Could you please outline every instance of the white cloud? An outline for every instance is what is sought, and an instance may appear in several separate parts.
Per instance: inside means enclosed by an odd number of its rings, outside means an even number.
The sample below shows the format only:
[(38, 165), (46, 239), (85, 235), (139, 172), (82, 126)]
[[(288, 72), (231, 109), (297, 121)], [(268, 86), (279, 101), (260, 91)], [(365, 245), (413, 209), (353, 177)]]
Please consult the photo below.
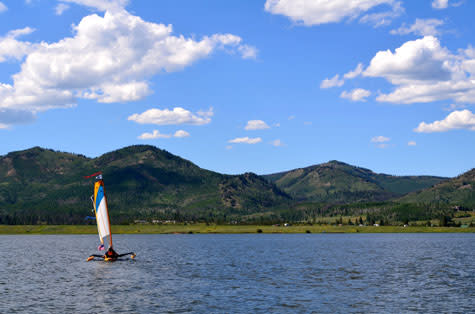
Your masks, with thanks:
[(247, 45), (241, 45), (238, 47), (238, 51), (240, 52), (243, 59), (256, 59), (257, 57), (258, 51), (256, 47)]
[(173, 110), (165, 109), (161, 110), (156, 108), (150, 109), (140, 114), (134, 114), (128, 117), (128, 121), (133, 121), (140, 124), (172, 125), (188, 124), (193, 125), (202, 125), (207, 124), (211, 122), (211, 117), (213, 114), (212, 108), (207, 112), (203, 112), (201, 111), (195, 114), (183, 108), (179, 107), (175, 107)]
[(438, 39), (432, 36), (426, 36), (424, 38), (404, 43), (401, 47), (397, 48), (394, 53), (389, 50), (378, 52), (371, 61), (369, 66), (365, 71), (363, 75), (373, 77), (383, 77), (394, 84), (402, 84), (417, 81), (440, 81), (449, 80), (451, 75), (449, 65), (446, 61), (449, 56), (449, 52), (440, 46)]
[(181, 138), (188, 137), (191, 135), (189, 133), (183, 130), (179, 130), (175, 132), (173, 136), (177, 138)]
[(376, 27), (386, 26), (390, 24), (396, 18), (403, 14), (405, 10), (403, 9), (401, 1), (394, 1), (392, 6), (392, 10), (388, 11), (375, 13), (367, 14), (360, 18), (360, 22), (365, 23), (372, 24)]
[(90, 99), (105, 103), (134, 101), (142, 98), (151, 93), (149, 79), (155, 75), (162, 73), (179, 71), (201, 59), (208, 57), (216, 50), (223, 50), (234, 52), (244, 51), (243, 57), (249, 57), (249, 47), (243, 48), (241, 37), (231, 34), (215, 34), (198, 39), (172, 35), (172, 26), (147, 22), (123, 9), (128, 1), (67, 0), (62, 3), (73, 3), (90, 6), (99, 10), (106, 10), (103, 16), (92, 14), (85, 17), (75, 26), (73, 36), (62, 39), (57, 42), (35, 44), (16, 40), (18, 34), (3, 36), (0, 45), (0, 59), (15, 58), (19, 60), (26, 57), (20, 72), (14, 75), (12, 84), (0, 84), (0, 108), (12, 108), (18, 110), (28, 110), (34, 113), (58, 107), (67, 107), (75, 104), (78, 98)]
[(457, 109), (462, 109), (466, 108), (466, 106), (462, 104), (451, 104), (446, 107), (442, 109), (445, 111), (453, 111)]
[[(353, 0), (351, 1), (343, 0), (267, 0), (265, 4), (265, 10), (273, 14), (278, 14), (286, 16), (296, 23), (308, 26), (316, 25), (335, 22), (339, 22), (345, 19), (353, 19), (358, 18), (362, 14), (376, 7), (383, 5), (390, 6), (392, 11), (383, 13), (397, 12), (400, 7), (400, 2), (393, 0)], [(368, 22), (371, 20), (376, 23), (380, 23), (377, 17), (369, 16), (365, 18)]]
[(151, 133), (144, 133), (139, 136), (138, 135), (138, 139), (147, 140), (163, 138), (171, 138), (171, 135), (169, 134), (162, 134), (157, 130), (155, 130)]
[(373, 137), (371, 140), (372, 143), (382, 143), (389, 142), (390, 140), (390, 138), (383, 136), (375, 136), (377, 137)]
[(345, 74), (344, 73), (344, 78), (347, 79), (353, 79), (361, 75), (363, 71), (363, 64), (361, 63), (359, 63), (355, 69), (355, 70), (349, 72)]
[[(451, 98), (461, 102), (475, 102), (475, 49), (470, 46), (456, 55), (452, 54), (447, 48), (441, 46), (439, 40), (433, 36), (426, 36), (422, 38), (407, 42), (393, 52), (391, 50), (379, 51), (372, 59), (368, 67), (363, 70), (363, 64), (359, 63), (355, 69), (344, 74), (342, 79), (337, 73), (334, 77), (322, 81), (320, 88), (340, 87), (344, 85), (346, 79), (353, 79), (359, 76), (370, 77), (382, 77), (398, 87), (393, 93), (379, 95), (377, 100), (383, 102), (405, 103), (426, 102)], [(368, 97), (372, 92), (360, 88), (349, 92), (345, 91), (341, 93), (340, 97), (356, 101)]]
[(296, 118), (294, 117), (296, 116), (292, 115), (288, 117), (288, 120), (292, 120)]
[(320, 88), (324, 89), (334, 87), (340, 87), (344, 85), (345, 81), (345, 79), (353, 79), (359, 76), (363, 73), (363, 64), (359, 63), (355, 69), (344, 74), (342, 79), (341, 80), (339, 74), (337, 74), (333, 77), (330, 79), (326, 78), (328, 79), (323, 80), (320, 86)]
[(1, 2), (0, 3), (0, 13), (5, 11), (9, 9)]
[(435, 121), (431, 123), (421, 122), (417, 128), (413, 131), (420, 133), (447, 132), (446, 131), (457, 129), (465, 129), (475, 131), (475, 115), (470, 110), (467, 109), (459, 111), (455, 111), (451, 113), (444, 119), (439, 121)]
[(339, 75), (337, 73), (333, 78), (329, 79), (328, 78), (323, 80), (320, 86), (320, 88), (325, 89), (338, 86), (339, 87), (340, 87), (344, 84), (344, 80), (339, 79)]
[(238, 144), (242, 143), (247, 144), (256, 144), (261, 142), (263, 140), (259, 137), (255, 138), (243, 137), (241, 138), (236, 138), (228, 141), (228, 143), (233, 143)]
[(7, 35), (3, 37), (0, 37), (0, 62), (3, 62), (9, 59), (15, 59), (20, 60), (30, 52), (34, 49), (34, 45), (27, 42), (18, 41), (17, 38), (21, 36), (30, 34), (35, 30), (29, 27), (25, 27), (25, 28), (13, 30), (7, 33)]
[(122, 10), (129, 2), (129, 0), (60, 0), (61, 2), (68, 3), (74, 3), (80, 5), (87, 6), (96, 9), (100, 11), (117, 10)]
[(353, 90), (349, 92), (345, 91), (342, 92), (340, 96), (342, 98), (348, 99), (352, 101), (366, 101), (366, 98), (370, 96), (371, 94), (371, 92), (367, 90), (359, 88), (355, 89), (353, 89)]
[(69, 9), (70, 6), (64, 3), (59, 3), (55, 8), (55, 14), (58, 15), (62, 15), (65, 11)]
[(418, 144), (414, 141), (409, 141), (407, 145), (410, 146), (415, 146)]
[(228, 145), (224, 147), (228, 150), (230, 150), (234, 147), (232, 145)]
[(151, 93), (148, 86), (147, 82), (139, 82), (134, 81), (121, 84), (113, 84), (105, 83), (99, 88), (93, 88), (86, 90), (79, 94), (81, 98), (90, 99), (97, 99), (103, 103), (109, 103), (120, 102), (135, 101), (140, 99), (150, 94)]
[(435, 36), (440, 34), (438, 27), (444, 24), (444, 21), (437, 19), (418, 19), (410, 26), (404, 25), (397, 29), (391, 31), (390, 33), (394, 35), (406, 35), (412, 33), (416, 35), (425, 36)]
[(33, 122), (36, 118), (34, 114), (28, 111), (24, 111), (11, 109), (1, 109), (0, 107), (0, 129), (8, 128), (13, 125), (20, 124), (25, 124)]
[(432, 5), (433, 8), (438, 9), (444, 9), (448, 7), (449, 3), (449, 1), (447, 0), (433, 0)]
[(245, 130), (259, 130), (268, 129), (270, 128), (264, 121), (260, 120), (250, 120), (249, 122), (248, 120), (246, 127), (245, 125)]
[(472, 46), (465, 50), (459, 50), (459, 54), (453, 54), (446, 48), (441, 46), (439, 40), (432, 36), (425, 36), (424, 38), (406, 42), (393, 53), (389, 50), (378, 52), (362, 75), (369, 77), (380, 77), (384, 78), (397, 87), (389, 94), (381, 94), (377, 97), (377, 101), (407, 104), (421, 102), (430, 102), (449, 99), (461, 103), (475, 103), (475, 54)]
[(147, 140), (156, 139), (160, 139), (160, 138), (164, 139), (168, 139), (173, 137), (177, 138), (181, 138), (188, 137), (191, 135), (189, 133), (183, 130), (179, 130), (174, 133), (173, 135), (171, 134), (163, 134), (158, 131), (160, 130), (153, 130), (153, 132), (151, 133), (144, 133), (139, 136), (138, 135), (138, 139)]
[(273, 141), (272, 140), (271, 144), (276, 147), (283, 147), (284, 145), (284, 143), (279, 139), (277, 139)]

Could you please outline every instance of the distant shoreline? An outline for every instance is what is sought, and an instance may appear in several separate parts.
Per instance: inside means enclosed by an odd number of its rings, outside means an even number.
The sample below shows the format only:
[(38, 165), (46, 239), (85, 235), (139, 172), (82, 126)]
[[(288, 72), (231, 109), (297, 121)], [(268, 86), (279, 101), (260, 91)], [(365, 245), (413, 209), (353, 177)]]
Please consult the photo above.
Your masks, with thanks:
[[(475, 233), (475, 228), (437, 227), (415, 226), (401, 227), (403, 226), (382, 226), (378, 227), (372, 226), (359, 227), (355, 226), (306, 225), (294, 225), (286, 227), (282, 226), (256, 225), (233, 225), (179, 224), (159, 225), (146, 224), (142, 225), (112, 225), (112, 232), (115, 234), (251, 234), (255, 233), (272, 234), (277, 234), (334, 233)], [(95, 225), (0, 225), (0, 235), (31, 234), (97, 234), (97, 229)]]

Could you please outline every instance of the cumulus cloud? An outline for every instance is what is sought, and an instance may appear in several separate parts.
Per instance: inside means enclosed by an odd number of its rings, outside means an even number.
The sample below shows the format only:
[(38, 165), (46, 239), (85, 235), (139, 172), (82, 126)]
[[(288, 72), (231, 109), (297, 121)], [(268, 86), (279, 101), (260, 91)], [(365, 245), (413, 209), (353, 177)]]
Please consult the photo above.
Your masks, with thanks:
[(460, 104), (451, 104), (443, 108), (444, 111), (451, 111), (451, 112), (456, 110), (457, 109), (462, 109), (466, 108), (466, 105)]
[(264, 121), (260, 120), (250, 120), (249, 122), (248, 120), (246, 127), (245, 125), (245, 130), (259, 130), (268, 129), (270, 128)]
[(236, 138), (228, 141), (228, 143), (241, 144), (256, 144), (261, 142), (263, 140), (259, 137), (255, 138), (244, 137), (240, 137), (242, 138)]
[(359, 63), (355, 69), (355, 70), (347, 72), (349, 73), (344, 74), (344, 78), (347, 79), (353, 79), (361, 75), (363, 71), (363, 64), (361, 63)]
[(359, 76), (363, 73), (363, 64), (359, 63), (355, 69), (351, 71), (350, 71), (343, 75), (343, 78), (340, 79), (340, 75), (338, 74), (337, 74), (333, 77), (329, 79), (328, 78), (322, 81), (320, 88), (325, 89), (335, 87), (340, 87), (344, 85), (345, 81), (345, 79), (353, 79)]
[(334, 78), (328, 79), (328, 78), (323, 80), (320, 86), (320, 88), (325, 89), (333, 87), (340, 87), (344, 84), (344, 80), (340, 79), (338, 74), (333, 77)]
[(9, 59), (13, 59), (20, 60), (35, 48), (31, 43), (19, 41), (17, 39), (18, 37), (30, 34), (35, 30), (29, 27), (25, 27), (25, 28), (13, 30), (7, 33), (7, 35), (3, 37), (0, 37), (0, 62), (3, 62)]
[(371, 142), (376, 144), (377, 147), (381, 148), (385, 148), (389, 145), (386, 143), (390, 141), (390, 138), (383, 136), (376, 136), (371, 139)]
[(366, 98), (370, 96), (371, 94), (371, 92), (367, 90), (359, 88), (355, 89), (353, 89), (353, 90), (349, 92), (345, 91), (342, 92), (340, 96), (342, 98), (348, 99), (352, 101), (366, 101)]
[(213, 109), (211, 108), (206, 112), (201, 111), (195, 114), (183, 108), (179, 107), (175, 107), (173, 110), (165, 109), (161, 110), (156, 108), (150, 109), (140, 114), (136, 113), (128, 117), (128, 121), (133, 121), (140, 124), (172, 125), (188, 124), (193, 125), (202, 125), (210, 123), (213, 115)]
[(153, 132), (151, 133), (144, 133), (139, 136), (138, 135), (138, 139), (146, 140), (157, 139), (168, 139), (173, 137), (177, 138), (181, 138), (188, 137), (191, 135), (189, 133), (183, 130), (179, 130), (174, 133), (173, 135), (171, 134), (163, 134), (161, 133), (157, 130), (153, 130)]
[(0, 3), (0, 13), (6, 11), (7, 9), (7, 8), (1, 1)]
[(237, 48), (240, 53), (243, 59), (256, 59), (257, 57), (258, 51), (256, 47), (247, 45), (241, 45)]
[(424, 38), (404, 43), (401, 47), (397, 48), (394, 53), (389, 50), (385, 51), (381, 51), (377, 53), (364, 73), (365, 76), (376, 77), (383, 77), (394, 84), (402, 84), (417, 81), (445, 81), (450, 79), (451, 73), (447, 60), (449, 53), (446, 49), (441, 47), (438, 39), (432, 36), (426, 36)]
[(410, 146), (415, 146), (418, 144), (414, 141), (409, 141), (407, 145)]
[(24, 111), (12, 109), (1, 109), (0, 107), (0, 129), (3, 129), (8, 128), (13, 125), (20, 124), (25, 124), (33, 122), (35, 119), (35, 115), (32, 113), (28, 111)]
[(439, 40), (433, 36), (426, 36), (422, 38), (407, 42), (393, 52), (389, 50), (378, 52), (362, 75), (369, 77), (380, 77), (384, 78), (397, 87), (389, 94), (381, 93), (376, 100), (383, 102), (400, 103), (407, 104), (421, 102), (430, 102), (449, 99), (461, 103), (475, 103), (475, 54), (472, 46), (465, 50), (460, 50), (458, 54), (453, 54), (446, 48), (441, 46)]
[(404, 9), (400, 1), (394, 1), (392, 5), (392, 10), (388, 11), (368, 14), (365, 15), (360, 18), (360, 22), (365, 23), (372, 24), (376, 27), (386, 26), (390, 24), (396, 18), (403, 14), (405, 10)]
[(171, 138), (171, 135), (169, 134), (163, 134), (158, 131), (159, 130), (155, 130), (151, 133), (144, 133), (139, 136), (138, 135), (138, 139), (147, 140), (163, 138)]
[(475, 115), (470, 110), (467, 109), (459, 111), (455, 111), (451, 113), (444, 119), (439, 121), (435, 121), (431, 123), (421, 122), (419, 125), (414, 131), (419, 133), (423, 133), (444, 132), (456, 129), (465, 129), (475, 131)]
[(96, 9), (100, 11), (122, 10), (129, 2), (129, 0), (60, 0), (61, 2), (66, 3), (72, 3)]
[(386, 143), (390, 141), (390, 138), (383, 136), (375, 136), (377, 137), (373, 137), (371, 140), (372, 143), (375, 143), (378, 148), (384, 148), (388, 147), (388, 143)]
[(409, 26), (403, 25), (399, 28), (391, 31), (390, 33), (394, 35), (405, 35), (413, 33), (413, 34), (423, 36), (436, 36), (440, 34), (438, 28), (444, 24), (444, 21), (437, 19), (417, 19), (413, 24)]
[(433, 0), (432, 5), (433, 8), (438, 9), (444, 9), (448, 7), (449, 3), (449, 1), (447, 0)]
[(64, 3), (59, 3), (55, 8), (55, 14), (58, 15), (62, 15), (65, 11), (69, 9), (70, 6)]
[(191, 135), (189, 133), (183, 130), (179, 130), (175, 132), (173, 136), (177, 138), (181, 138), (188, 137)]
[(339, 22), (345, 19), (351, 20), (359, 17), (366, 12), (376, 7), (383, 5), (389, 6), (391, 10), (384, 12), (378, 12), (385, 15), (375, 16), (376, 13), (368, 14), (364, 16), (362, 22), (371, 22), (377, 24), (389, 19), (391, 14), (400, 10), (401, 6), (400, 1), (390, 0), (354, 0), (350, 1), (344, 0), (334, 0), (330, 1), (326, 0), (267, 0), (265, 4), (265, 10), (273, 14), (277, 14), (286, 16), (296, 23), (308, 26), (330, 23), (335, 22)]
[(84, 17), (73, 29), (73, 36), (62, 39), (57, 42), (34, 44), (27, 42), (18, 41), (17, 37), (21, 34), (11, 32), (1, 39), (0, 48), (0, 57), (4, 60), (8, 58), (24, 59), (20, 72), (14, 75), (12, 84), (0, 84), (0, 108), (11, 108), (19, 110), (28, 110), (34, 113), (58, 107), (66, 107), (74, 105), (78, 99), (89, 99), (104, 103), (136, 101), (151, 93), (149, 79), (157, 74), (182, 70), (199, 60), (207, 57), (217, 50), (224, 50), (239, 53), (241, 50), (242, 57), (250, 58), (252, 47), (244, 46), (240, 37), (232, 34), (215, 34), (198, 39), (173, 35), (172, 25), (167, 25), (148, 22), (127, 12), (123, 7), (128, 1), (112, 0), (64, 0), (63, 3), (74, 3), (105, 11), (104, 15), (92, 14)]

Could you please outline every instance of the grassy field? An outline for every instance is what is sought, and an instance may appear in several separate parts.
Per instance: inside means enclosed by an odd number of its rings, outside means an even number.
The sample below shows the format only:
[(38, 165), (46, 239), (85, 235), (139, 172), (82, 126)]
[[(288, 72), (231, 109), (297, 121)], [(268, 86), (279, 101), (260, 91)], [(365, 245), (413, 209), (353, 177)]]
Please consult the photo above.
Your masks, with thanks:
[[(143, 225), (112, 225), (112, 232), (115, 234), (182, 234), (193, 233), (210, 234), (214, 233), (227, 234), (264, 233), (270, 234), (281, 233), (438, 233), (442, 232), (447, 233), (471, 233), (475, 232), (475, 228), (434, 227), (416, 226), (403, 227), (395, 226), (384, 226), (376, 227), (372, 226), (362, 227), (353, 226), (305, 225), (296, 225), (285, 227), (281, 226), (237, 225), (217, 225), (195, 224), (189, 225), (179, 224), (159, 225), (145, 224)], [(96, 225), (0, 225), (0, 234), (96, 234), (97, 230)]]

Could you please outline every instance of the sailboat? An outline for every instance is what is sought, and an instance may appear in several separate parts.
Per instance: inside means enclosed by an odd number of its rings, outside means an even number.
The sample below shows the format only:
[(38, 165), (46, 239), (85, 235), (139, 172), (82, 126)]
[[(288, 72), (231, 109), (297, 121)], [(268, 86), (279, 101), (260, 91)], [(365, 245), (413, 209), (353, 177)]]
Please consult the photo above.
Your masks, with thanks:
[(97, 258), (103, 259), (105, 261), (114, 261), (121, 257), (130, 255), (133, 260), (137, 254), (133, 252), (123, 254), (119, 254), (114, 251), (113, 246), (111, 228), (106, 196), (103, 178), (101, 172), (98, 172), (84, 178), (88, 179), (94, 177), (96, 180), (94, 186), (94, 193), (91, 197), (92, 202), (97, 224), (99, 238), (101, 243), (98, 249), (103, 251), (107, 245), (107, 252), (103, 255), (93, 254), (87, 258), (87, 262)]

